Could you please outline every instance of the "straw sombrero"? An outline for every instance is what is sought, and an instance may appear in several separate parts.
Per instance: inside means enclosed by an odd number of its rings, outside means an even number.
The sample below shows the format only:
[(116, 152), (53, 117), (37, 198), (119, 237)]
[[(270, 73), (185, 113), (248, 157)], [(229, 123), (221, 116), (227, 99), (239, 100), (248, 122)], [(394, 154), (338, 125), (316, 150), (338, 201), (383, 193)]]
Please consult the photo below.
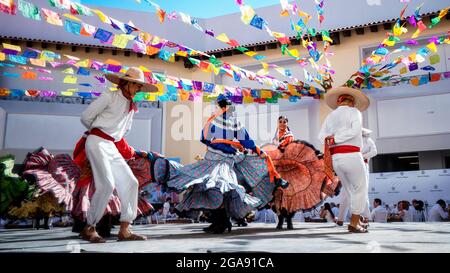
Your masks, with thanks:
[(356, 89), (342, 86), (332, 89), (325, 94), (325, 100), (327, 104), (330, 108), (335, 109), (338, 107), (337, 102), (338, 98), (342, 95), (348, 95), (352, 96), (355, 100), (355, 106), (358, 110), (362, 112), (366, 110), (370, 104), (369, 98), (363, 92)]
[(121, 79), (124, 80), (137, 83), (144, 85), (141, 89), (142, 92), (157, 92), (158, 88), (154, 85), (145, 82), (145, 79), (143, 71), (136, 67), (131, 67), (126, 71), (125, 75), (115, 74), (110, 73), (105, 75), (106, 79), (111, 82), (115, 84), (118, 84)]

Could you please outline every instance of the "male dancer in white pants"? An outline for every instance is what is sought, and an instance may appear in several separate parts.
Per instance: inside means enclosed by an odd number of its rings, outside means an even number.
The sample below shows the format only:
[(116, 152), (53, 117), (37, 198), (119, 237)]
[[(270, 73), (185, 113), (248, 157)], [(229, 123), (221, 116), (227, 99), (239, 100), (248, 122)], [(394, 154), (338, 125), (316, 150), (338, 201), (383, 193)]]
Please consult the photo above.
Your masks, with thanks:
[[(366, 176), (367, 190), (369, 186), (369, 160), (377, 155), (377, 150), (374, 141), (370, 138), (371, 130), (362, 127), (362, 132), (363, 146), (361, 151), (364, 161)], [(344, 189), (340, 195), (340, 208), (337, 220), (337, 225), (342, 226), (347, 216), (348, 211), (350, 207), (350, 193), (348, 189)], [(368, 194), (368, 190), (366, 193), (366, 204), (363, 212), (362, 213), (362, 217), (364, 218), (362, 222), (365, 224), (367, 224), (370, 217), (370, 203)]]
[(325, 100), (329, 107), (335, 110), (328, 115), (323, 124), (319, 136), (322, 142), (324, 142), (332, 157), (332, 167), (340, 179), (343, 187), (343, 192), (350, 193), (351, 207), (351, 221), (348, 227), (348, 231), (356, 233), (366, 233), (367, 229), (360, 224), (360, 215), (363, 213), (366, 201), (367, 186), (365, 168), (361, 150), (363, 144), (362, 137), (362, 116), (360, 111), (364, 111), (369, 105), (369, 99), (365, 94), (358, 90), (346, 87), (339, 87), (328, 91), (325, 95)]
[(137, 217), (138, 182), (124, 158), (124, 153), (118, 144), (131, 128), (133, 115), (137, 109), (132, 99), (139, 90), (150, 92), (158, 91), (155, 86), (145, 83), (143, 72), (137, 68), (130, 68), (124, 76), (109, 74), (105, 76), (108, 80), (118, 85), (118, 91), (108, 91), (92, 102), (82, 114), (81, 122), (90, 131), (85, 144), (86, 155), (91, 167), (96, 190), (91, 201), (87, 216), (87, 225), (81, 233), (82, 239), (97, 243), (106, 242), (95, 230), (95, 225), (99, 222), (103, 215), (114, 189), (118, 192), (121, 204), (119, 240), (146, 240), (146, 237), (132, 233), (129, 227), (130, 223)]
[[(369, 170), (370, 172), (369, 164), (369, 160), (377, 155), (377, 151), (375, 143), (371, 137), (370, 139), (371, 130), (364, 128), (362, 129), (363, 145), (361, 152), (364, 160), (365, 166), (366, 175), (367, 189), (370, 187), (369, 186)], [(366, 205), (362, 215), (364, 218), (363, 223), (368, 223), (370, 216), (370, 212), (369, 208), (370, 206), (370, 202), (367, 190), (366, 195)]]

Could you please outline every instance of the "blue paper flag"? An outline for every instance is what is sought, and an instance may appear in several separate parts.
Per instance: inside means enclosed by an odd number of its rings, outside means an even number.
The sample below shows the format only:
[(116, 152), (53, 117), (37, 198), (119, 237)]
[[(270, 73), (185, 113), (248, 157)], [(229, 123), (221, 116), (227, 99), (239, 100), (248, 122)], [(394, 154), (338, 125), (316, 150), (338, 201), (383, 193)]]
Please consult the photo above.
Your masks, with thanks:
[(26, 58), (22, 56), (12, 55), (8, 55), (8, 59), (12, 62), (13, 62), (21, 64), (27, 64), (27, 58)]
[(429, 83), (429, 76), (427, 75), (420, 77), (419, 81), (419, 85), (421, 85)]
[(289, 99), (290, 102), (297, 102), (298, 100), (298, 96), (290, 96)]
[(256, 98), (260, 98), (260, 90), (252, 89), (251, 90), (251, 97)]
[(429, 66), (422, 67), (421, 70), (428, 71), (435, 71), (436, 70), (433, 66), (427, 65)]
[(100, 41), (105, 43), (108, 42), (113, 34), (113, 33), (110, 32), (100, 28), (99, 27), (94, 35), (95, 40), (96, 39), (99, 39)]
[(65, 30), (70, 33), (77, 34), (75, 35), (80, 35), (80, 33), (82, 26), (80, 23), (74, 21), (68, 20), (66, 18), (64, 25)]
[(84, 98), (91, 98), (92, 96), (93, 95), (89, 92), (77, 92), (77, 96), (78, 95)]
[(32, 50), (28, 50), (28, 49), (24, 51), (22, 55), (23, 57), (28, 58), (32, 58), (34, 59), (38, 58), (39, 54), (38, 56), (38, 52)]
[(88, 76), (90, 75), (90, 71), (87, 69), (82, 67), (78, 67), (80, 68), (78, 69), (77, 74), (81, 75)]
[(206, 81), (203, 85), (203, 91), (208, 93), (212, 93), (214, 89), (215, 85), (212, 83), (206, 83)]
[(250, 24), (251, 25), (259, 29), (263, 29), (263, 27), (265, 23), (264, 19), (260, 17), (257, 15), (255, 15), (251, 21)]
[(240, 75), (234, 71), (233, 70), (233, 74), (234, 80), (239, 82), (241, 79)]
[(375, 50), (374, 54), (378, 55), (382, 55), (384, 56), (388, 54), (389, 52), (389, 50), (383, 47), (379, 47), (379, 48), (376, 49), (378, 50)]
[(174, 86), (170, 85), (166, 85), (167, 89), (167, 93), (170, 94), (177, 93), (178, 91), (178, 89)]
[(262, 55), (256, 55), (252, 57), (257, 60), (261, 60), (266, 58), (266, 56)]
[(15, 73), (3, 72), (3, 76), (8, 77), (15, 78), (19, 78), (20, 76), (19, 74)]
[(13, 89), (9, 90), (11, 91), (11, 96), (15, 97), (17, 97), (15, 96), (20, 97), (25, 95), (25, 90), (17, 89)]

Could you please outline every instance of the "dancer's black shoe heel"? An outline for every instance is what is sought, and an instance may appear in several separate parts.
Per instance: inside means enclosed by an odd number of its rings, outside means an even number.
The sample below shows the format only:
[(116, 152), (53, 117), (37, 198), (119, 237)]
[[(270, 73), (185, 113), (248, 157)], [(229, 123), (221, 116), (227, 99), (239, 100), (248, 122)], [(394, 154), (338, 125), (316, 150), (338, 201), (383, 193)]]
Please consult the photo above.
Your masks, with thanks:
[(286, 189), (289, 185), (288, 181), (285, 180), (281, 178), (276, 178), (275, 181), (275, 185), (284, 189)]

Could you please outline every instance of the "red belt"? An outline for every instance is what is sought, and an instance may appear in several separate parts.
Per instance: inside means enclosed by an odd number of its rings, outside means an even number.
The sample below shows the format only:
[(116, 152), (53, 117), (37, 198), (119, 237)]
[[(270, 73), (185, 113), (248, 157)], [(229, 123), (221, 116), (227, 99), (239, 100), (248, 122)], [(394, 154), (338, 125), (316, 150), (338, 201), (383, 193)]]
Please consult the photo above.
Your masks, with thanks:
[(331, 155), (343, 153), (349, 153), (360, 152), (360, 148), (356, 146), (348, 145), (342, 145), (338, 146), (330, 147), (330, 151)]
[(107, 134), (101, 130), (97, 128), (94, 128), (90, 130), (88, 134), (93, 135), (95, 135), (102, 138), (110, 141), (115, 142), (115, 139)]

